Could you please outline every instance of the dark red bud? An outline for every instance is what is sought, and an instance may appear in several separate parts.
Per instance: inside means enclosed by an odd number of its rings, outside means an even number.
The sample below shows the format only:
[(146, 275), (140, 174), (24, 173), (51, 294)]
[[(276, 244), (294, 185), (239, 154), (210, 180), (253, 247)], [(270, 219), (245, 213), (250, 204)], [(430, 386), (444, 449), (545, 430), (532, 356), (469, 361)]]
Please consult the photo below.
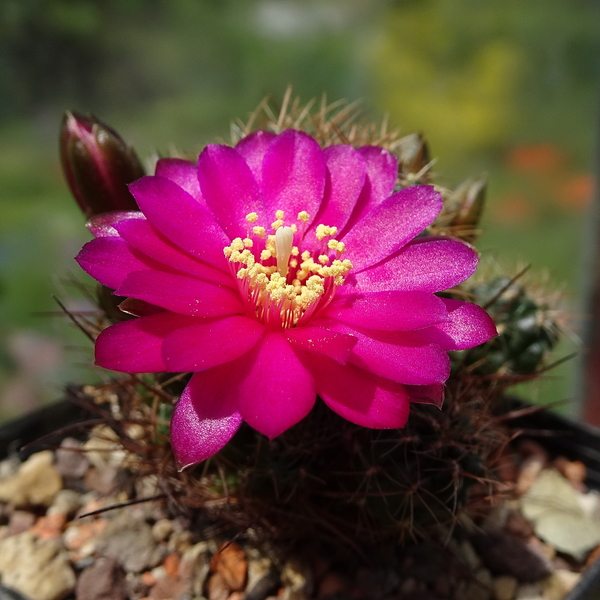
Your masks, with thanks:
[(126, 211), (139, 210), (136, 202), (126, 186), (144, 175), (144, 170), (136, 154), (113, 129), (92, 116), (85, 116), (72, 112), (67, 112), (63, 120), (60, 136), (60, 156), (64, 173), (71, 190), (82, 210), (88, 218), (110, 211)]

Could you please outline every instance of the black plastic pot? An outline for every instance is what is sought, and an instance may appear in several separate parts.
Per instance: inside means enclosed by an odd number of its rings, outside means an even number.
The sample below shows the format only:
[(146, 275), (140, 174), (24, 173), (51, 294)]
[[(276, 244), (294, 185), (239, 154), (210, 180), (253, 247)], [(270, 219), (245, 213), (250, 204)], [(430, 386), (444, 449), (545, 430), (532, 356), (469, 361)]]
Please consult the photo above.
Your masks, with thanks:
[[(562, 456), (585, 463), (587, 471), (587, 483), (590, 488), (600, 490), (600, 429), (571, 421), (546, 410), (529, 412), (530, 406), (515, 398), (508, 398), (502, 412), (515, 411), (522, 415), (510, 420), (511, 429), (522, 431), (522, 436), (536, 441), (542, 445), (554, 456)], [(79, 389), (73, 386), (67, 390), (67, 399), (47, 406), (0, 426), (0, 460), (17, 451), (22, 460), (44, 447), (56, 445), (66, 436), (76, 437), (85, 433), (85, 429), (77, 428), (76, 424), (99, 416), (91, 412), (81, 403)], [(597, 560), (584, 574), (578, 584), (564, 600), (600, 600), (600, 560)], [(0, 600), (28, 600), (12, 591), (0, 585)]]

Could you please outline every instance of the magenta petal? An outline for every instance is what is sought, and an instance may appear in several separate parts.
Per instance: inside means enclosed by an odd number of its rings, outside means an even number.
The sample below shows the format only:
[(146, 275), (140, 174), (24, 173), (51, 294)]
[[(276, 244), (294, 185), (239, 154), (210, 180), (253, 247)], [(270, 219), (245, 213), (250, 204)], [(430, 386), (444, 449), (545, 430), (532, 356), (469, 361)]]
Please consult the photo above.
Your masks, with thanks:
[(259, 184), (262, 182), (262, 170), (264, 157), (271, 143), (277, 136), (273, 133), (261, 130), (252, 133), (238, 142), (234, 149), (242, 156), (250, 168), (256, 180)]
[(112, 289), (118, 288), (130, 272), (149, 268), (149, 264), (143, 262), (133, 254), (125, 241), (117, 237), (99, 237), (86, 243), (75, 259), (84, 271), (102, 284)]
[(193, 324), (187, 327), (176, 330), (166, 337), (163, 347), (163, 355), (168, 371), (179, 372), (204, 370), (238, 358), (253, 348), (263, 334), (265, 329), (258, 321), (242, 316), (232, 316), (208, 322)]
[(203, 195), (208, 206), (211, 210), (220, 226), (231, 239), (246, 236), (249, 225), (245, 218), (250, 213), (255, 212), (264, 218), (265, 210), (257, 183), (250, 169), (240, 154), (233, 148), (222, 145), (208, 145), (201, 154), (198, 161), (198, 177)]
[(227, 264), (222, 249), (229, 244), (229, 240), (208, 209), (175, 183), (162, 177), (148, 176), (130, 184), (130, 190), (144, 213), (153, 227), (178, 246), (193, 255), (212, 264)]
[(349, 357), (349, 361), (384, 378), (410, 385), (425, 385), (445, 382), (450, 373), (450, 362), (447, 354), (439, 346), (424, 339), (417, 333), (410, 332), (364, 331), (355, 330), (343, 324), (332, 321), (331, 330), (356, 336), (358, 341)]
[(326, 147), (323, 152), (327, 169), (327, 173), (323, 205), (317, 221), (329, 226), (336, 226), (341, 231), (352, 213), (364, 184), (366, 176), (365, 163), (360, 153), (350, 146), (342, 145)]
[(458, 350), (470, 348), (483, 343), (497, 335), (496, 327), (492, 319), (484, 309), (472, 303), (449, 299), (443, 299), (450, 318), (448, 322), (438, 324), (426, 329), (422, 333), (426, 338), (439, 345), (445, 350)]
[(243, 308), (237, 295), (229, 288), (217, 286), (204, 281), (181, 275), (155, 270), (131, 272), (116, 291), (118, 295), (139, 299), (174, 312), (199, 317), (218, 317), (243, 312)]
[(429, 292), (409, 291), (400, 292), (394, 291), (386, 291), (356, 295), (338, 295), (326, 310), (324, 316), (334, 318), (359, 327), (394, 331), (419, 329), (448, 320), (446, 307), (442, 300)]
[(230, 393), (231, 373), (227, 367), (218, 367), (194, 375), (182, 394), (174, 409), (171, 420), (171, 445), (180, 470), (207, 459), (223, 448), (241, 426), (242, 419), (235, 407), (235, 403)]
[(398, 173), (398, 162), (396, 157), (386, 150), (378, 146), (365, 146), (357, 149), (364, 161), (366, 166), (368, 178), (371, 184), (371, 196), (369, 201), (365, 208), (368, 210), (380, 203), (393, 193)]
[(366, 171), (366, 178), (360, 195), (353, 211), (341, 235), (343, 235), (370, 211), (393, 193), (398, 173), (398, 162), (396, 158), (383, 148), (375, 146), (366, 146), (355, 149), (357, 153), (362, 157)]
[(356, 275), (356, 289), (365, 292), (396, 290), (408, 291), (413, 290), (436, 292), (448, 289), (463, 282), (475, 272), (478, 261), (477, 253), (465, 243), (450, 239), (440, 238), (416, 242), (405, 247), (389, 260)]
[(194, 322), (193, 318), (166, 312), (134, 319), (115, 324), (103, 330), (96, 340), (95, 349), (95, 364), (108, 369), (122, 372), (139, 373), (162, 372), (166, 370), (166, 365), (162, 358), (161, 348), (165, 336), (177, 328), (188, 325)]
[(377, 376), (354, 366), (345, 366), (324, 358), (306, 357), (315, 378), (318, 394), (332, 410), (350, 422), (369, 428), (382, 429), (403, 427), (408, 417), (410, 403), (404, 386), (400, 384)]
[(238, 388), (239, 410), (244, 420), (256, 430), (272, 439), (282, 433), (305, 417), (313, 406), (316, 398), (315, 384), (312, 375), (302, 364), (282, 333), (278, 332), (269, 332), (262, 339), (248, 357), (247, 370)]
[(442, 196), (431, 187), (422, 185), (408, 187), (389, 197), (362, 218), (342, 237), (348, 251), (347, 256), (352, 262), (356, 273), (387, 258), (424, 230), (436, 217), (443, 205)]
[(330, 331), (321, 327), (310, 326), (287, 329), (284, 333), (289, 342), (305, 350), (325, 355), (340, 363), (345, 363), (352, 349), (357, 342), (357, 338), (353, 336)]
[(304, 211), (308, 212), (311, 221), (315, 218), (319, 210), (323, 196), (325, 181), (325, 164), (322, 150), (314, 139), (299, 131), (287, 130), (276, 138), (269, 147), (264, 159), (262, 188), (268, 213), (274, 217), (276, 210), (283, 210), (288, 221), (295, 221), (299, 212)]
[(118, 233), (114, 227), (115, 224), (128, 219), (137, 220), (145, 220), (145, 216), (142, 212), (138, 211), (125, 212), (121, 211), (110, 211), (112, 212), (102, 213), (92, 218), (86, 225), (86, 226), (96, 238), (105, 237), (117, 237)]
[(175, 183), (193, 197), (199, 201), (202, 197), (197, 175), (197, 165), (190, 161), (182, 159), (172, 158), (164, 158), (157, 161), (155, 175), (168, 179)]
[(113, 225), (127, 243), (148, 256), (163, 264), (198, 278), (220, 285), (235, 287), (236, 285), (229, 271), (221, 271), (193, 257), (176, 246), (159, 233), (145, 220), (127, 220)]
[(445, 389), (444, 385), (440, 384), (430, 384), (432, 385), (420, 386), (405, 386), (408, 393), (410, 402), (422, 404), (432, 404), (440, 408), (442, 407), (444, 399)]

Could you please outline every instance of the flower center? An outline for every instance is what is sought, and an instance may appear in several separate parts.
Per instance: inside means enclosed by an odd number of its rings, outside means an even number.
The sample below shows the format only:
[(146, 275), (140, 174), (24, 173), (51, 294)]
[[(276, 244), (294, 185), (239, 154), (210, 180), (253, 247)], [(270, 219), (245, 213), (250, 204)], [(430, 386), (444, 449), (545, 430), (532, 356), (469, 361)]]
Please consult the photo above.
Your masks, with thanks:
[(309, 217), (308, 212), (302, 211), (297, 215), (297, 222), (284, 226), (284, 211), (278, 210), (275, 214), (276, 220), (270, 224), (270, 234), (266, 227), (256, 224), (260, 217), (255, 213), (250, 213), (245, 217), (249, 225), (247, 238), (236, 238), (223, 250), (238, 281), (243, 297), (247, 298), (252, 311), (261, 322), (274, 328), (290, 328), (306, 322), (318, 309), (326, 306), (333, 298), (336, 288), (343, 284), (353, 264), (347, 259), (340, 259), (346, 250), (344, 243), (334, 239), (338, 228), (319, 224), (315, 230), (314, 238), (310, 243), (304, 236)]

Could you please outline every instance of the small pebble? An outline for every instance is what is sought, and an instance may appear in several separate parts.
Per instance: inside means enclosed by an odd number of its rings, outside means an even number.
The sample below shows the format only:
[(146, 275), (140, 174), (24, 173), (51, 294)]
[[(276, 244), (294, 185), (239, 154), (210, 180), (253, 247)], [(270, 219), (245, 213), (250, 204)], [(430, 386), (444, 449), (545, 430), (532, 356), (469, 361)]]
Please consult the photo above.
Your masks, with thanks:
[(549, 578), (545, 581), (544, 590), (544, 600), (562, 600), (575, 586), (581, 577), (581, 573), (575, 573), (565, 569), (556, 569)]
[(579, 461), (570, 461), (563, 457), (559, 457), (554, 462), (554, 466), (562, 475), (579, 489), (580, 489), (586, 478), (587, 474), (587, 470), (584, 464)]
[(493, 583), (493, 587), (495, 600), (512, 600), (515, 596), (518, 585), (517, 579), (511, 576), (499, 576), (494, 579)]
[(515, 536), (525, 540), (531, 537), (534, 533), (534, 529), (532, 525), (520, 512), (513, 510), (508, 513), (504, 528), (506, 531)]
[(542, 590), (540, 586), (535, 584), (522, 584), (517, 590), (515, 600), (544, 600), (543, 594)]
[(183, 554), (187, 550), (192, 547), (192, 536), (191, 532), (187, 531), (174, 531), (170, 537), (168, 543), (167, 548), (169, 552), (174, 553)]
[(515, 487), (515, 492), (517, 496), (521, 496), (527, 492), (531, 487), (541, 471), (544, 469), (547, 461), (547, 456), (545, 455), (533, 454), (525, 459), (522, 464)]
[(0, 500), (19, 507), (33, 505), (49, 506), (62, 487), (62, 479), (53, 464), (54, 456), (51, 451), (47, 450), (33, 455), (19, 467), (18, 471), (0, 482)]
[(60, 513), (71, 518), (82, 505), (82, 499), (80, 494), (73, 490), (67, 489), (62, 489), (57, 494), (54, 499), (52, 504), (47, 511), (47, 515), (50, 515), (54, 513)]
[(117, 562), (109, 558), (99, 557), (95, 562), (81, 573), (77, 582), (76, 589), (76, 600), (124, 600), (127, 596), (124, 572)]
[(236, 542), (224, 543), (219, 550), (211, 559), (210, 568), (213, 573), (217, 573), (221, 575), (224, 583), (230, 591), (239, 591), (244, 589), (247, 578), (247, 574), (248, 566), (244, 551)]
[(66, 515), (59, 513), (54, 513), (50, 515), (41, 517), (36, 522), (30, 531), (40, 538), (46, 539), (59, 538), (61, 537), (66, 525), (67, 519)]
[(18, 534), (28, 530), (35, 524), (35, 515), (28, 511), (14, 510), (10, 516), (7, 531), (7, 535), (10, 536)]
[(56, 467), (58, 472), (64, 477), (69, 480), (82, 478), (85, 473), (90, 466), (90, 463), (82, 449), (82, 443), (72, 438), (65, 438), (62, 442), (60, 447), (56, 452)]
[(152, 527), (152, 533), (154, 540), (158, 542), (165, 541), (173, 531), (173, 525), (171, 520), (167, 519), (161, 519), (156, 521)]
[(166, 575), (175, 578), (178, 576), (179, 565), (180, 563), (180, 559), (179, 554), (173, 553), (166, 556), (163, 563)]

